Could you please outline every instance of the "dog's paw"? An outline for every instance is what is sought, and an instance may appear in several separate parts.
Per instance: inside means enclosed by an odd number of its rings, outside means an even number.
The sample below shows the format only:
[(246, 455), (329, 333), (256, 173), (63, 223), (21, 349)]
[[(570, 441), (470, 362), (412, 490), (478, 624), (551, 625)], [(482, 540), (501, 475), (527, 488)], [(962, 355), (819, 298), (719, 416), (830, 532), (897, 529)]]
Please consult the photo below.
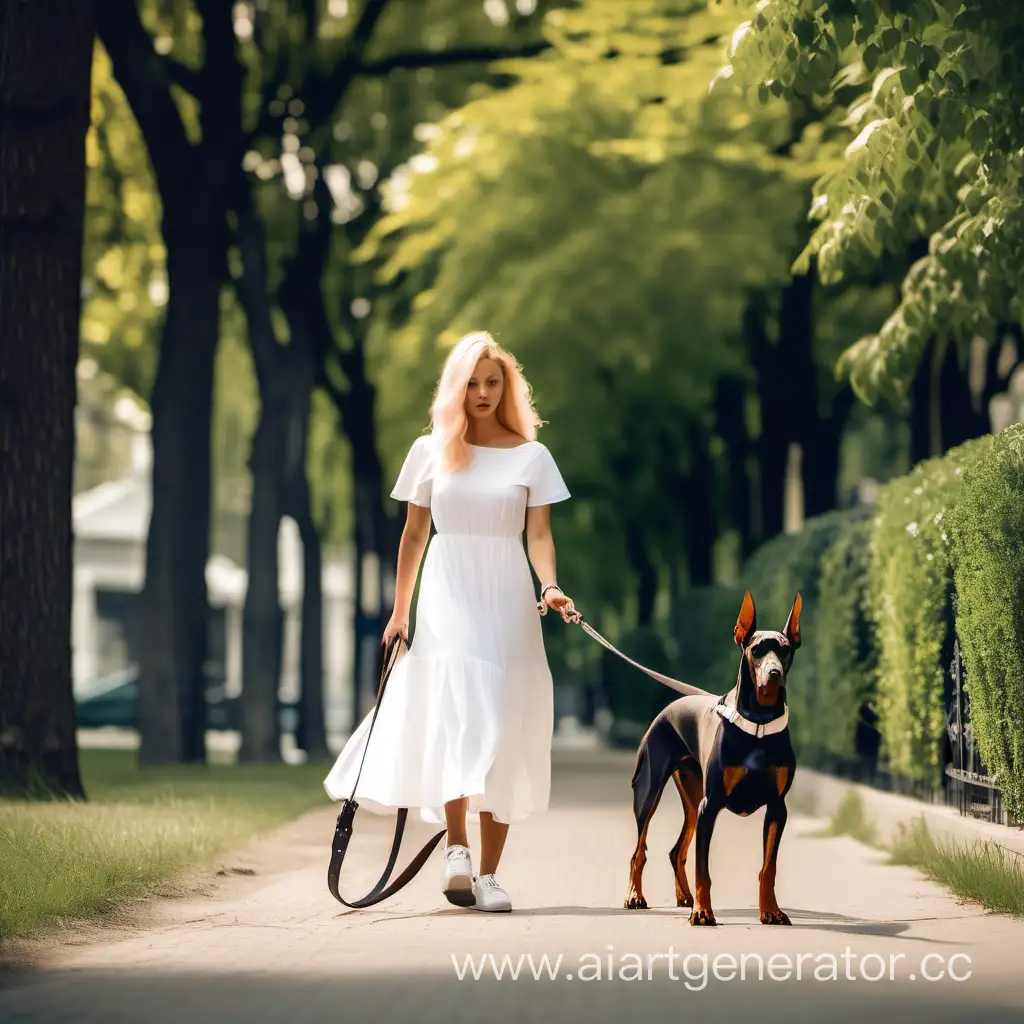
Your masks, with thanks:
[(644, 897), (635, 893), (631, 893), (625, 900), (623, 905), (625, 909), (648, 909), (648, 905)]
[(677, 895), (677, 908), (692, 908), (694, 904), (694, 898), (692, 894), (688, 893), (681, 895)]
[(760, 913), (760, 920), (762, 924), (769, 925), (791, 925), (791, 921), (785, 913), (780, 909), (777, 908), (773, 910), (765, 910)]
[(713, 926), (717, 925), (713, 912), (709, 909), (702, 909), (695, 908), (690, 915), (689, 922), (692, 926)]

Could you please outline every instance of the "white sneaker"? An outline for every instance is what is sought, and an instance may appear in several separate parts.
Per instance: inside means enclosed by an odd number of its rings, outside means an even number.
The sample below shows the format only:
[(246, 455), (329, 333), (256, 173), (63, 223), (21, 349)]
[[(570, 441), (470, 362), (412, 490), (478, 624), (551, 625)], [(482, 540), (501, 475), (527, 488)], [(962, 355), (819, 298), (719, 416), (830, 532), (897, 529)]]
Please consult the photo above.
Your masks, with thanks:
[(499, 884), (493, 873), (479, 876), (473, 883), (473, 893), (475, 898), (474, 909), (491, 912), (510, 912), (512, 908), (508, 894)]
[(443, 875), (443, 893), (450, 903), (463, 907), (472, 906), (475, 900), (473, 888), (473, 874), (471, 856), (468, 847), (461, 845), (451, 845), (446, 848)]

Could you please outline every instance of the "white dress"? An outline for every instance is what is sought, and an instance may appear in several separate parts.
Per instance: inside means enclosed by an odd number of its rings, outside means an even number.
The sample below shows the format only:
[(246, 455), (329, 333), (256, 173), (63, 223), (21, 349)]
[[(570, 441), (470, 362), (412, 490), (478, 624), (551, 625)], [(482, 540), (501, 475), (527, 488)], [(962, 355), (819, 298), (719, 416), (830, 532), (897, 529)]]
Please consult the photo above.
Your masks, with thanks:
[[(536, 592), (523, 540), (526, 508), (563, 501), (570, 496), (549, 449), (536, 440), (511, 448), (471, 447), (471, 463), (459, 473), (443, 472), (432, 457), (433, 438), (427, 434), (412, 444), (391, 497), (430, 508), (435, 530), (424, 560), (411, 646), (400, 653), (388, 681), (367, 750), (356, 796), (358, 804), (374, 813), (390, 813), (398, 807), (418, 808), (423, 821), (443, 823), (445, 802), (468, 796), (468, 820), (478, 822), (480, 811), (490, 811), (499, 822), (514, 823), (549, 806), (554, 687), (544, 648)], [(323, 784), (334, 801), (351, 796), (372, 716), (372, 708), (349, 738)]]

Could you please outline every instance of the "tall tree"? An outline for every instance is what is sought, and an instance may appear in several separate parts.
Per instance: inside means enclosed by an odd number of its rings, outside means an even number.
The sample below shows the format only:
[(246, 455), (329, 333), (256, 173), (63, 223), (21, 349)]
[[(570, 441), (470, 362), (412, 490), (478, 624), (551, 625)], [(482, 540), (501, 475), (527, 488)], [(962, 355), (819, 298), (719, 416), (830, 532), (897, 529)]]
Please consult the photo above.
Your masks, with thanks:
[(89, 121), (95, 5), (87, 0), (56, 0), (32, 4), (6, 0), (0, 5), (0, 261), (0, 319), (4, 334), (0, 360), (0, 795), (84, 794), (78, 767), (71, 659), (72, 545), (72, 503), (75, 444), (76, 372), (79, 348), (85, 195), (85, 144)]
[[(210, 549), (211, 491), (211, 427), (215, 361), (220, 324), (222, 287), (227, 281), (229, 195), (242, 154), (242, 103), (244, 68), (239, 58), (232, 6), (217, 0), (195, 0), (194, 10), (201, 20), (202, 66), (198, 69), (167, 54), (163, 35), (159, 53), (134, 0), (99, 0), (99, 31), (117, 77), (141, 129), (159, 189), (163, 210), (162, 231), (166, 248), (168, 298), (151, 405), (153, 421), (152, 512), (147, 541), (145, 582), (141, 597), (138, 624), (140, 762), (198, 762), (205, 759), (205, 710), (208, 598), (205, 573)], [(173, 92), (179, 81), (199, 100), (196, 120), (184, 117)], [(171, 9), (181, 35), (189, 37), (180, 8)]]
[[(383, 583), (397, 556), (397, 533), (384, 501), (384, 472), (375, 412), (376, 391), (367, 357), (367, 339), (375, 325), (380, 290), (369, 267), (356, 265), (352, 254), (381, 213), (376, 184), (413, 148), (415, 125), (462, 98), (467, 87), (486, 74), (486, 61), (503, 56), (528, 54), (547, 45), (533, 37), (521, 42), (505, 28), (488, 23), (483, 10), (455, 0), (432, 0), (412, 8), (371, 0), (349, 10), (343, 21), (324, 8), (306, 8), (301, 16), (272, 9), (256, 14), (253, 35), (263, 72), (262, 109), (249, 135), (248, 178), (239, 180), (236, 201), (243, 269), (238, 285), (247, 313), (261, 391), (261, 419), (253, 445), (253, 506), (249, 542), (250, 593), (247, 600), (243, 755), (269, 757), (277, 747), (270, 708), (276, 688), (280, 621), (276, 592), (276, 532), (282, 513), (296, 518), (302, 540), (307, 591), (303, 601), (301, 743), (309, 754), (323, 752), (319, 599), (320, 542), (309, 504), (305, 429), (313, 386), (322, 387), (335, 405), (350, 451), (356, 622), (354, 673), (360, 702), (373, 697), (374, 658), (384, 624)], [(288, 210), (295, 222), (271, 240), (260, 224), (251, 192), (257, 192), (263, 210)], [(288, 339), (277, 338), (271, 315), (274, 305), (285, 315)], [(412, 82), (417, 72), (436, 72), (427, 84)], [(331, 60), (310, 60), (310, 53), (331, 53)], [(528, 29), (533, 19), (519, 18), (515, 25)], [(277, 262), (274, 273), (257, 269)]]

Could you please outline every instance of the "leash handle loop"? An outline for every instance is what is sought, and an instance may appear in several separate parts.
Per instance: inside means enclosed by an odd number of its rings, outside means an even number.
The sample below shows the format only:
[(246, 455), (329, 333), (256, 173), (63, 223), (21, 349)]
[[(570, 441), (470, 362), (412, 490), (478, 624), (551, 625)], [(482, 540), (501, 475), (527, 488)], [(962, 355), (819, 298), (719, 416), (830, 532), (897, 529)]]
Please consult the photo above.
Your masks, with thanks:
[(434, 835), (414, 857), (402, 873), (389, 886), (388, 881), (396, 864), (408, 815), (408, 807), (398, 808), (394, 839), (387, 864), (381, 877), (368, 894), (351, 902), (341, 896), (338, 883), (341, 869), (353, 832), (355, 815), (359, 805), (355, 797), (368, 750), (370, 736), (378, 714), (388, 680), (396, 662), (401, 636), (395, 635), (387, 647), (376, 699), (351, 797), (343, 801), (337, 818), (328, 873), (328, 888), (334, 898), (343, 905), (352, 909), (363, 909), (384, 901), (406, 886), (419, 872), (448, 829), (443, 829)]

